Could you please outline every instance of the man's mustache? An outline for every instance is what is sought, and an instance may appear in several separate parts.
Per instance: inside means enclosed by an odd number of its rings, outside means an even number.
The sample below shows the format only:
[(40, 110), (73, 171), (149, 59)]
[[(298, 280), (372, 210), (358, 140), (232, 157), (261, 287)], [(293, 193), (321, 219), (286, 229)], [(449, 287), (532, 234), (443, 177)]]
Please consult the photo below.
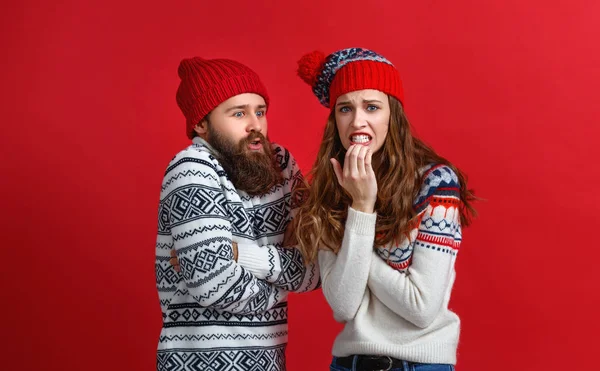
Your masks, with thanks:
[(253, 131), (244, 139), (242, 139), (243, 143), (243, 144), (247, 144), (257, 139), (261, 139), (260, 140), (263, 145), (266, 144), (267, 140), (265, 136), (261, 133), (259, 132)]

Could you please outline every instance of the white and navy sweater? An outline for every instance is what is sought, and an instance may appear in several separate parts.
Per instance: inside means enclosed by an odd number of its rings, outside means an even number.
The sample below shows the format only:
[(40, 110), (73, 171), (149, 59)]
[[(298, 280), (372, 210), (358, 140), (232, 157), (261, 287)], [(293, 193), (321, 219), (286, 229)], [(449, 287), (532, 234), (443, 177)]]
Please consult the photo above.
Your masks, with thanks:
[[(297, 204), (292, 198), (292, 190), (302, 179), (302, 175), (294, 159), (286, 149), (275, 144), (273, 148), (284, 175), (284, 182), (262, 196), (253, 197), (235, 189), (221, 166), (212, 154), (214, 150), (203, 139), (195, 137), (192, 145), (176, 155), (167, 168), (162, 185), (159, 208), (156, 250), (156, 282), (162, 310), (163, 322), (157, 353), (157, 369), (161, 371), (192, 370), (216, 371), (269, 370), (285, 370), (285, 348), (287, 341), (287, 296), (289, 291), (300, 292), (312, 290), (320, 286), (318, 265), (305, 267), (299, 250), (282, 247), (285, 228), (293, 216)], [(181, 269), (179, 274), (169, 263), (171, 249), (176, 250)], [(233, 259), (232, 242), (238, 243), (239, 250), (238, 263)]]

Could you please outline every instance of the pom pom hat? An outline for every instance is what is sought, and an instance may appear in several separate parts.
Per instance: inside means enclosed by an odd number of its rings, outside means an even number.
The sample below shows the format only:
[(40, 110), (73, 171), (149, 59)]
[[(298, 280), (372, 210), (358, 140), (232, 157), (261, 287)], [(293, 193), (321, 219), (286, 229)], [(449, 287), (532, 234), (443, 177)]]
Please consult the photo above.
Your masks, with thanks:
[(304, 55), (298, 62), (298, 75), (311, 86), (313, 92), (323, 106), (333, 109), (338, 96), (354, 91), (366, 89), (374, 89), (395, 97), (402, 103), (404, 99), (402, 84), (399, 73), (392, 63), (382, 56), (372, 51), (361, 48), (349, 48), (334, 52), (326, 57), (322, 52), (316, 51)]

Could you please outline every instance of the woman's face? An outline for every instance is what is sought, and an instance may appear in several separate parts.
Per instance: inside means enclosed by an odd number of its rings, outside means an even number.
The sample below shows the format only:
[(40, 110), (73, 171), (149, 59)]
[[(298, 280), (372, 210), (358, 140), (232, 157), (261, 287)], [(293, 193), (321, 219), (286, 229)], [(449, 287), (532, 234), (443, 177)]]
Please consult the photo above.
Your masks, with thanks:
[(388, 132), (390, 117), (390, 110), (388, 96), (380, 91), (371, 89), (355, 91), (339, 96), (334, 107), (337, 128), (343, 147), (347, 149), (354, 144), (367, 146), (375, 153), (380, 150), (384, 143)]

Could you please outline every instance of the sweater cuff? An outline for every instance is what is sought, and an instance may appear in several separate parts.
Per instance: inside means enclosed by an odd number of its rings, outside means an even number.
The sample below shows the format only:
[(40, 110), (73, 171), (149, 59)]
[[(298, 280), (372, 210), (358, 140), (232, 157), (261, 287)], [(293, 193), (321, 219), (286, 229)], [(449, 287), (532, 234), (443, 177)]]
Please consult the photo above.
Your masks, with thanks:
[(376, 221), (377, 213), (371, 213), (371, 214), (358, 211), (350, 207), (348, 209), (348, 214), (345, 227), (350, 230), (354, 233), (361, 235), (375, 235), (375, 230)]
[(262, 248), (255, 244), (238, 244), (237, 248), (238, 252), (237, 263), (252, 273), (256, 278), (264, 280), (269, 274), (272, 274), (272, 268), (269, 262), (269, 257), (268, 248)]

